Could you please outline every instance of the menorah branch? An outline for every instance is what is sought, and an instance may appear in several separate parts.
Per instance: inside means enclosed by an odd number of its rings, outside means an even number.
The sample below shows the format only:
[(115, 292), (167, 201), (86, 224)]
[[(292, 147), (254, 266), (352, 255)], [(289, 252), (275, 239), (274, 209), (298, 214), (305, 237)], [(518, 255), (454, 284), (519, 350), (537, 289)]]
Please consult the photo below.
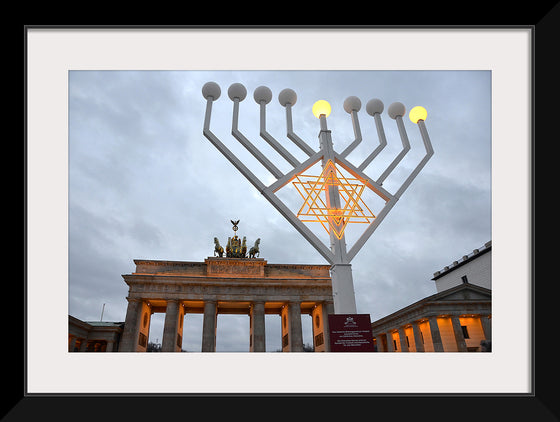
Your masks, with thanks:
[(385, 147), (387, 144), (387, 142), (382, 122), (380, 112), (376, 111), (373, 114), (379, 141), (379, 145), (375, 149), (358, 167), (359, 170), (364, 171), (365, 169), (377, 156)]
[(279, 100), (281, 104), (285, 107), (286, 111), (286, 115), (287, 137), (291, 140), (304, 152), (309, 156), (315, 155), (315, 150), (312, 148), (304, 141), (298, 136), (294, 133), (293, 129), (292, 112), (292, 106), (297, 102), (297, 96), (293, 90), (289, 89), (284, 89), (279, 95)]
[(382, 184), (383, 182), (395, 168), (410, 150), (410, 145), (402, 119), (402, 115), (396, 115), (394, 118), (396, 121), (403, 148), (399, 154), (395, 158), (378, 179), (377, 182), (378, 184)]
[(260, 103), (260, 136), (277, 152), (287, 161), (294, 167), (298, 167), (301, 163), (288, 151), (275, 139), (266, 131), (266, 104), (263, 100)]
[(208, 97), (203, 131), (203, 135), (235, 166), (258, 190), (262, 192), (266, 187), (243, 163), (219, 140), (210, 129), (211, 112), (213, 99), (212, 97)]
[(277, 179), (283, 176), (283, 173), (266, 157), (238, 130), (239, 99), (240, 98), (235, 97), (233, 101), (234, 103), (232, 125), (232, 135), (255, 157), (268, 171), (274, 175)]
[(426, 129), (424, 120), (419, 120), (417, 123), (423, 140), (424, 146), (426, 150), (426, 154), (408, 177), (401, 186), (395, 194), (396, 197), (400, 197), (409, 186), (412, 182), (429, 160), (433, 156), (434, 152), (431, 142)]
[(342, 157), (346, 157), (349, 154), (360, 144), (362, 140), (362, 136), (359, 124), (357, 110), (353, 109), (355, 110), (351, 110), (352, 124), (355, 138), (353, 142), (340, 154)]
[(359, 98), (354, 96), (349, 96), (344, 102), (343, 107), (345, 111), (351, 115), (352, 120), (352, 124), (355, 138), (353, 142), (340, 154), (342, 157), (346, 157), (349, 154), (360, 144), (362, 140), (362, 136), (359, 124), (358, 116), (358, 112), (361, 108), (361, 102)]

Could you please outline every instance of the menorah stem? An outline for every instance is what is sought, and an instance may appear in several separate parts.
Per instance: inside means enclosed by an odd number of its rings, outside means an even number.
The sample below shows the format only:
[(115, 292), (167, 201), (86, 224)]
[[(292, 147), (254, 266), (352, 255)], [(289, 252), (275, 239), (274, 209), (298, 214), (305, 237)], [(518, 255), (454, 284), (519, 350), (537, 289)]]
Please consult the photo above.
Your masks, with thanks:
[[(335, 234), (335, 228), (339, 234), (344, 223), (341, 217), (337, 223), (333, 214), (333, 210), (340, 210), (341, 206), (340, 195), (338, 190), (338, 186), (334, 183), (325, 183), (325, 190), (327, 205), (330, 214), (328, 218), (330, 230), (331, 251), (334, 253), (335, 262), (331, 268), (331, 277), (334, 300), (334, 309), (336, 314), (354, 314), (357, 312), (356, 307), (351, 266), (347, 257), (345, 237), (344, 234), (340, 237)], [(322, 161), (323, 171), (329, 162), (334, 163), (336, 158), (332, 142), (331, 133), (328, 129), (325, 115), (320, 115), (320, 127), (321, 129), (319, 133), (320, 147), (323, 157)], [(325, 179), (336, 178), (336, 174), (330, 175), (326, 174)], [(334, 167), (331, 171), (335, 171)]]
[(335, 314), (356, 314), (357, 312), (353, 282), (351, 264), (335, 264), (330, 268), (334, 302), (334, 310)]
[[(335, 228), (338, 233), (343, 233), (343, 219), (339, 218), (337, 223), (334, 215), (337, 210), (342, 210), (338, 186), (334, 183), (327, 183), (325, 185), (326, 204), (329, 211), (328, 219), (330, 230), (331, 249), (335, 255), (335, 258), (342, 262), (346, 263), (346, 246), (343, 234), (340, 239), (335, 233)], [(327, 129), (326, 116), (320, 115), (320, 124), (321, 130), (319, 134), (320, 148), (323, 154), (322, 163), (323, 173), (329, 162), (335, 163), (336, 159), (331, 136), (331, 131)], [(325, 175), (325, 180), (336, 180), (335, 168), (333, 167), (326, 170), (331, 173)]]

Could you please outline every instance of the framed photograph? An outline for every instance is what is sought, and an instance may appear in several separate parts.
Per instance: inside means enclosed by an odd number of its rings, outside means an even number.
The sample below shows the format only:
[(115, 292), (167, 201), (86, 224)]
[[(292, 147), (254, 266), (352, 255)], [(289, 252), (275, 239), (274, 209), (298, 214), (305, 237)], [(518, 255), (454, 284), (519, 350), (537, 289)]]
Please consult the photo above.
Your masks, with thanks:
[[(313, 395), (430, 396), (447, 395), (534, 396), (534, 380), (532, 231), (534, 27), (505, 28), (361, 27), (330, 28), (98, 27), (31, 27), (26, 27), (26, 132), (27, 241), (25, 394), (29, 397), (55, 395)], [(214, 254), (214, 237), (232, 237), (230, 220), (239, 220), (239, 233), (260, 241), (260, 256), (272, 263), (327, 264), (323, 258), (202, 135), (206, 102), (201, 88), (209, 81), (217, 82), (222, 91), (212, 110), (216, 133), (259, 179), (273, 182), (268, 171), (231, 137), (232, 102), (227, 87), (240, 82), (248, 92), (239, 104), (239, 128), (251, 141), (259, 138), (259, 107), (252, 95), (258, 86), (268, 86), (274, 95), (267, 109), (267, 131), (276, 138), (285, 137), (286, 113), (277, 96), (284, 88), (292, 88), (298, 97), (292, 111), (294, 132), (318, 149), (319, 121), (310, 113), (314, 101), (328, 100), (333, 110), (327, 118), (335, 147), (341, 150), (357, 138), (350, 113), (344, 110), (345, 99), (353, 95), (361, 100), (362, 146), (355, 151), (357, 162), (367, 157), (379, 142), (375, 122), (364, 110), (370, 98), (380, 98), (385, 103), (384, 128), (391, 148), (371, 173), (381, 174), (401, 149), (399, 128), (386, 113), (392, 102), (404, 103), (412, 158), (379, 186), (397, 190), (423, 155), (412, 150), (422, 147), (422, 135), (408, 117), (408, 110), (421, 105), (427, 109), (426, 125), (435, 155), (352, 263), (357, 312), (370, 314), (372, 322), (436, 292), (433, 274), (490, 240), (492, 245), (492, 351), (488, 353), (250, 353), (248, 316), (227, 315), (217, 323), (217, 354), (199, 353), (202, 320), (195, 316), (180, 338), (182, 348), (196, 353), (69, 353), (68, 315), (84, 321), (126, 321), (128, 287), (121, 276), (135, 272), (134, 260), (203, 261)], [(267, 316), (267, 351), (281, 349), (280, 317)], [(145, 344), (162, 342), (164, 316), (154, 313)], [(303, 329), (303, 343), (313, 344), (312, 320)], [(292, 143), (289, 151), (300, 162), (302, 150)], [(300, 203), (290, 197), (296, 213)]]

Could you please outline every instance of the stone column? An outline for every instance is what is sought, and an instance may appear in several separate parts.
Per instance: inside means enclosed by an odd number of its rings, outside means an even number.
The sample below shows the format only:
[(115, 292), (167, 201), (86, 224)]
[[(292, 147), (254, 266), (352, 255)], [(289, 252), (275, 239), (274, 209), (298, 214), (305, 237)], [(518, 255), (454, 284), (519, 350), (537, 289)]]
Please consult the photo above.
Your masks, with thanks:
[(377, 348), (377, 352), (384, 352), (386, 351), (383, 345), (383, 342), (382, 337), (379, 333), (379, 335), (375, 336)]
[(202, 344), (202, 352), (215, 352), (216, 346), (216, 339), (217, 317), (217, 302), (212, 300), (204, 301), (204, 316), (203, 321)]
[(409, 352), (408, 344), (407, 343), (405, 329), (404, 331), (403, 327), (399, 327), (398, 331), (400, 340), (401, 352)]
[(394, 344), (393, 339), (392, 332), (388, 331), (387, 331), (386, 335), (387, 341), (387, 352), (395, 352)]
[(87, 350), (87, 346), (88, 342), (87, 338), (86, 338), (82, 340), (80, 345), (79, 352), (86, 352)]
[(108, 340), (107, 343), (106, 347), (105, 352), (113, 352), (114, 350), (115, 344), (116, 344), (114, 340)]
[(458, 352), (468, 352), (467, 348), (466, 343), (461, 326), (460, 321), (458, 316), (451, 316), (451, 321), (458, 350)]
[(162, 352), (177, 352), (181, 350), (181, 346), (177, 344), (179, 326), (180, 304), (178, 300), (168, 300), (167, 303), (162, 342)]
[(334, 305), (333, 301), (325, 301), (322, 306), (323, 310), (322, 312), (323, 316), (323, 323), (324, 337), (326, 349), (327, 352), (330, 352), (330, 329), (328, 319), (328, 315), (334, 314)]
[(141, 299), (127, 298), (128, 304), (123, 333), (119, 348), (119, 352), (136, 352), (136, 345), (139, 332), (139, 326), (142, 306)]
[(284, 306), (281, 312), (282, 324), (282, 348), (283, 352), (302, 352), (303, 350), (302, 328), (301, 321), (301, 310), (299, 301), (291, 301), (286, 305)]
[(412, 326), (413, 330), (416, 352), (423, 352), (425, 351), (420, 328), (417, 322), (415, 320), (413, 323), (412, 321)]
[(431, 316), (433, 317), (429, 317), (429, 323), (434, 351), (435, 352), (444, 352), (440, 333), (439, 328), (437, 322), (437, 317), (435, 316)]
[(288, 309), (290, 324), (290, 349), (291, 352), (303, 352), (302, 324), (301, 321), (301, 305), (299, 301), (293, 301), (288, 303)]
[(142, 301), (141, 306), (140, 316), (139, 330), (135, 352), (146, 352), (147, 350), (149, 336), (149, 332), (151, 323), (151, 316), (153, 313), (151, 306), (148, 301)]
[(491, 323), (491, 319), (489, 315), (480, 315), (480, 320), (485, 338), (485, 340), (487, 340), (491, 341), (492, 337)]
[(330, 349), (330, 338), (328, 328), (328, 316), (325, 303), (316, 304), (311, 313), (312, 320), (314, 352), (328, 352)]
[(251, 307), (250, 317), (251, 319), (251, 341), (250, 352), (266, 352), (265, 325), (265, 303), (261, 301), (258, 302), (254, 302)]
[(70, 352), (74, 352), (74, 350), (77, 339), (76, 337), (72, 336), (70, 339), (68, 350)]

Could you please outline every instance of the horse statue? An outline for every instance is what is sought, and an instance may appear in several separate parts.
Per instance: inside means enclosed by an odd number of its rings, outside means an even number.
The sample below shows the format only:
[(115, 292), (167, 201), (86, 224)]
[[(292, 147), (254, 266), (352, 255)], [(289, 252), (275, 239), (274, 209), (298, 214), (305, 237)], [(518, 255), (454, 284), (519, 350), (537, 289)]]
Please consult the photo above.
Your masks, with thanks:
[(244, 236), (242, 241), (241, 250), (241, 257), (245, 258), (246, 257), (247, 249), (246, 241), (246, 237)]
[(255, 258), (255, 255), (259, 256), (260, 255), (259, 246), (260, 242), (260, 238), (258, 238), (255, 242), (254, 246), (250, 248), (249, 253), (249, 258)]
[(214, 252), (214, 256), (218, 255), (219, 257), (223, 257), (224, 250), (222, 246), (221, 246), (217, 237), (214, 237), (214, 241), (215, 247)]
[(228, 241), (226, 247), (226, 255), (227, 257), (231, 257), (232, 250), (231, 243), (231, 237), (228, 237)]

